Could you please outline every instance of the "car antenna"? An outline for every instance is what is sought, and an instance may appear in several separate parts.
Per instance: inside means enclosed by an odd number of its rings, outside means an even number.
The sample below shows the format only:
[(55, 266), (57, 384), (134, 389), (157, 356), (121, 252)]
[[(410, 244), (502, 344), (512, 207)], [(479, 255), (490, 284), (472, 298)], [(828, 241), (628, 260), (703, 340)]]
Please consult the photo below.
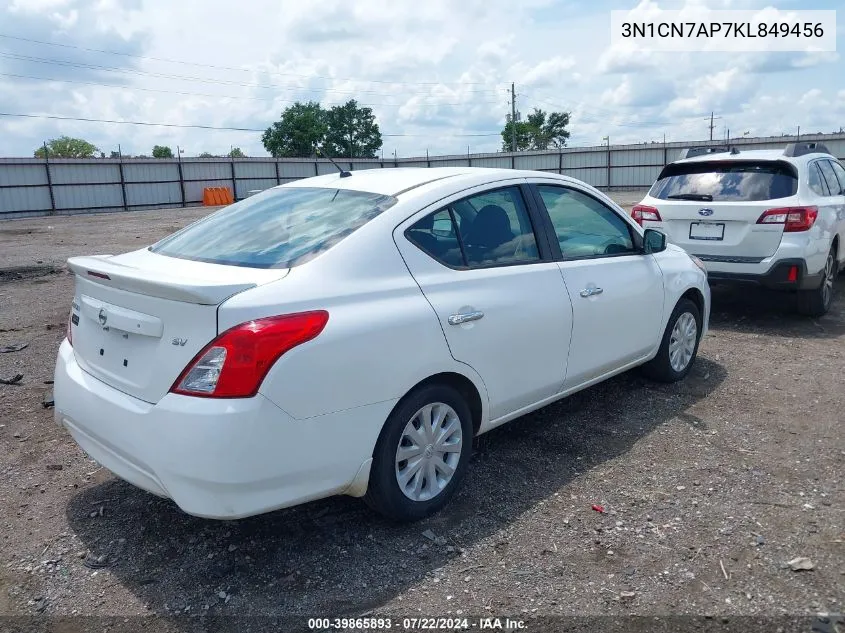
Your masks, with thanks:
[(340, 173), (341, 178), (349, 177), (352, 175), (351, 172), (347, 171), (340, 167), (331, 156), (326, 153), (322, 149), (318, 149), (316, 153), (321, 154), (325, 157), (337, 168)]

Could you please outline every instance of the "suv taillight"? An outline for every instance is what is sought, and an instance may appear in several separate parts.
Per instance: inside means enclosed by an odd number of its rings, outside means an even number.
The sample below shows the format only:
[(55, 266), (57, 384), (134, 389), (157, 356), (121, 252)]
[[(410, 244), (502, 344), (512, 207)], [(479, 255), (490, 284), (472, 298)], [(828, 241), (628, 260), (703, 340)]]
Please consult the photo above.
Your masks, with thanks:
[(633, 219), (642, 226), (644, 221), (661, 221), (661, 217), (657, 208), (645, 205), (637, 205), (633, 207), (631, 214), (632, 218)]
[(327, 311), (313, 311), (294, 314), (268, 317), (240, 324), (222, 333), (199, 352), (178, 377), (170, 391), (177, 394), (213, 398), (245, 398), (254, 396), (272, 365), (287, 351), (318, 336), (326, 326), (329, 316)]
[(807, 231), (813, 226), (818, 214), (818, 209), (814, 206), (808, 207), (795, 207), (775, 208), (766, 210), (758, 219), (757, 224), (784, 224), (784, 232), (796, 232)]
[(70, 345), (73, 346), (72, 327), (73, 311), (71, 310), (68, 317), (66, 332), (66, 337)]

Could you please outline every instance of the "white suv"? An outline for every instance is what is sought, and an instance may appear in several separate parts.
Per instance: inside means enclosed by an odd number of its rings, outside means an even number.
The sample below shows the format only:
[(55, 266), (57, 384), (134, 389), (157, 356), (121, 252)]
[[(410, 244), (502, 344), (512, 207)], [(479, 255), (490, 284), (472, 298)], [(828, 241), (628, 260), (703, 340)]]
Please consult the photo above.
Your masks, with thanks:
[(768, 288), (797, 291), (799, 311), (810, 316), (822, 316), (830, 307), (835, 276), (845, 260), (845, 170), (823, 145), (815, 143), (789, 144), (785, 150), (745, 150), (711, 147), (686, 149), (681, 160), (665, 166), (643, 201), (632, 209), (632, 217), (644, 227), (663, 231), (670, 241), (705, 262), (710, 282), (751, 282)]

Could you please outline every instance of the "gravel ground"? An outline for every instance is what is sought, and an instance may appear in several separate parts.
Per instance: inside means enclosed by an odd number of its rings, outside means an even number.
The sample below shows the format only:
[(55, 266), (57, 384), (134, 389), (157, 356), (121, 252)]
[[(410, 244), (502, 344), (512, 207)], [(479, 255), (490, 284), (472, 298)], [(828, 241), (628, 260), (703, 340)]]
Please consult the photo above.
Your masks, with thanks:
[[(123, 252), (150, 243), (207, 212), (199, 208), (0, 222), (0, 346), (28, 342), (22, 351), (0, 354), (0, 379), (24, 374), (19, 385), (0, 385), (0, 616), (121, 616), (112, 623), (147, 622), (150, 630), (192, 631), (192, 620), (131, 618), (140, 615), (276, 616), (294, 614), (325, 617), (371, 613), (396, 616), (513, 616), (528, 619), (553, 615), (631, 615), (794, 616), (841, 612), (845, 593), (845, 445), (842, 428), (845, 405), (845, 277), (837, 285), (838, 298), (829, 315), (815, 321), (796, 315), (790, 296), (715, 287), (711, 332), (688, 379), (676, 385), (658, 385), (631, 371), (480, 437), (464, 487), (442, 513), (415, 525), (387, 524), (354, 498), (335, 498), (240, 521), (216, 522), (184, 515), (176, 506), (123, 483), (91, 461), (53, 421), (52, 410), (42, 407), (73, 294), (72, 277), (61, 267), (68, 255)], [(813, 568), (794, 572), (785, 562), (809, 557)], [(244, 630), (258, 620), (219, 620)], [(23, 618), (0, 620), (0, 629), (26, 624)], [(628, 207), (640, 194), (614, 193)]]

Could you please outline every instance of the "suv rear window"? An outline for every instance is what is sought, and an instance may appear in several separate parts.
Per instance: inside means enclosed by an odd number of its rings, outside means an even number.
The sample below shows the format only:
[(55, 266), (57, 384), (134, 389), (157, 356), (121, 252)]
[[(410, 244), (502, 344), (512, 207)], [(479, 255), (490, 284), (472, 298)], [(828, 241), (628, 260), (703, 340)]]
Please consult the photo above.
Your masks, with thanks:
[(191, 225), (151, 246), (150, 251), (167, 256), (211, 263), (258, 268), (288, 268), (304, 263), (330, 248), (397, 202), (396, 198), (384, 195), (339, 189), (283, 187), (269, 190), (229, 206)]
[(772, 161), (748, 161), (712, 162), (677, 163), (665, 167), (650, 192), (651, 196), (660, 199), (669, 199), (709, 201), (759, 201), (777, 199), (795, 195), (798, 183), (797, 174), (793, 167), (787, 163)]

